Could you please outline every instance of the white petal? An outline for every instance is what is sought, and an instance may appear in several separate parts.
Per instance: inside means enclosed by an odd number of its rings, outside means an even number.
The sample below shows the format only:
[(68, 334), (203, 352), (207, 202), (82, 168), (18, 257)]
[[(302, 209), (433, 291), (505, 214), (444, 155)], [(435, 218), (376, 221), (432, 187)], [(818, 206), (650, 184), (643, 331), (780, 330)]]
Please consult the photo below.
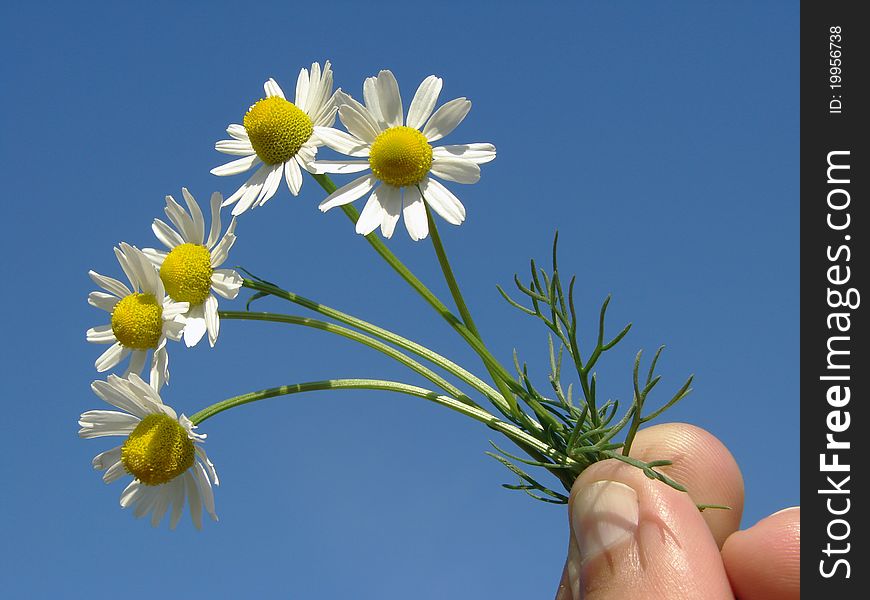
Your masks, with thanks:
[(264, 90), (267, 96), (268, 97), (275, 96), (279, 97), (283, 99), (285, 98), (283, 91), (274, 79), (270, 78), (264, 85)]
[(401, 98), (398, 84), (392, 72), (388, 70), (383, 70), (379, 72), (377, 79), (377, 89), (382, 117), (386, 125), (390, 127), (394, 127), (403, 125), (404, 118)]
[(215, 147), (216, 150), (222, 153), (230, 155), (245, 156), (255, 155), (256, 154), (249, 140), (242, 140), (234, 139), (232, 140), (223, 140), (216, 142)]
[(455, 129), (467, 115), (471, 108), (471, 102), (464, 97), (455, 99), (441, 106), (432, 116), (426, 124), (422, 132), (425, 138), (431, 142), (442, 138), (447, 135)]
[(107, 291), (113, 294), (119, 298), (123, 298), (132, 293), (132, 291), (125, 285), (121, 282), (113, 278), (101, 275), (93, 271), (89, 271), (88, 274), (95, 283)]
[(243, 126), (238, 124), (232, 124), (227, 127), (226, 131), (229, 135), (235, 139), (242, 141), (249, 141), (249, 136), (248, 138), (247, 132)]
[(116, 447), (103, 452), (94, 457), (92, 461), (92, 465), (95, 470), (104, 471), (113, 467), (121, 458), (121, 446)]
[(182, 335), (184, 330), (187, 318), (184, 316), (178, 316), (174, 321), (164, 321), (163, 332), (164, 338), (174, 341), (178, 341), (182, 339)]
[(132, 247), (122, 242), (119, 247), (113, 248), (113, 251), (119, 263), (127, 278), (131, 283), (132, 287), (136, 290), (140, 287), (141, 283), (134, 265), (130, 261), (125, 251)]
[(304, 111), (310, 115), (319, 109), (324, 97), (323, 82), (321, 75), (321, 69), (319, 63), (314, 62), (311, 66), (309, 87), (306, 99)]
[(96, 370), (101, 373), (113, 368), (125, 358), (130, 353), (130, 349), (124, 347), (117, 341), (99, 356), (95, 363)]
[[(196, 455), (199, 457), (208, 476), (208, 480), (216, 486), (220, 485), (219, 479), (213, 464), (209, 459), (204, 449), (198, 444), (195, 448)], [(204, 437), (204, 433), (202, 435), (191, 432), (196, 438)], [(182, 420), (185, 418), (183, 415)]]
[(351, 105), (346, 104), (340, 108), (339, 113), (342, 122), (350, 133), (367, 143), (372, 144), (380, 131), (380, 126), (372, 122), (367, 110), (364, 113)]
[(471, 144), (449, 145), (433, 148), (433, 158), (440, 158), (451, 157), (465, 159), (480, 164), (489, 162), (496, 158), (496, 150), (494, 145), (487, 143), (473, 143)]
[(155, 295), (158, 299), (162, 298), (164, 294), (162, 281), (160, 279), (158, 271), (147, 257), (137, 248), (122, 244), (120, 245), (124, 248), (129, 266), (133, 269), (143, 292), (149, 293)]
[(191, 240), (194, 244), (202, 245), (204, 240), (205, 223), (202, 211), (200, 207), (195, 199), (186, 188), (182, 188), (182, 194), (188, 207), (189, 213), (192, 218), (194, 229), (197, 235), (196, 240), (197, 241)]
[(312, 121), (315, 126), (328, 127), (332, 127), (334, 124), (336, 116), (338, 113), (338, 106), (336, 105), (335, 94), (332, 95), (323, 105), (316, 115), (311, 117)]
[(209, 342), (211, 347), (214, 347), (216, 341), (219, 333), (219, 329), (218, 304), (217, 300), (213, 295), (209, 295), (204, 303), (205, 323), (209, 336)]
[(333, 75), (330, 62), (326, 60), (320, 78), (319, 89), (316, 95), (309, 91), (309, 97), (306, 112), (315, 124), (331, 126), (334, 121), (334, 117), (336, 112), (335, 95), (332, 90), (333, 86)]
[(358, 113), (360, 117), (366, 121), (372, 130), (378, 132), (382, 129), (377, 118), (362, 104), (349, 95), (338, 90), (335, 95), (337, 105), (339, 106), (339, 116), (341, 116), (341, 109), (345, 106), (349, 106)]
[(365, 104), (371, 115), (378, 123), (381, 128), (386, 128), (385, 121), (381, 110), (379, 94), (377, 88), (377, 77), (369, 77), (365, 79), (363, 87), (363, 97)]
[(384, 209), (381, 226), (381, 231), (383, 236), (388, 239), (392, 236), (402, 211), (402, 193), (401, 189), (387, 184), (382, 184), (377, 191)]
[(193, 219), (170, 194), (166, 199), (166, 208), (163, 210), (187, 243), (201, 243), (201, 236), (197, 242), (197, 230)]
[(223, 200), (222, 195), (218, 192), (214, 192), (211, 196), (210, 202), (211, 216), (211, 224), (208, 238), (205, 245), (209, 249), (211, 249), (217, 241), (220, 235), (221, 227), (221, 221), (220, 210)]
[(206, 510), (214, 521), (218, 520), (215, 510), (215, 505), (212, 487), (202, 463), (196, 462), (193, 469), (196, 477), (202, 499), (203, 505)]
[(214, 267), (221, 265), (226, 261), (229, 251), (235, 242), (236, 237), (231, 226), (227, 231), (221, 240), (211, 251), (211, 266)]
[(147, 352), (140, 350), (132, 350), (130, 360), (124, 374), (125, 377), (132, 373), (137, 375), (141, 374), (143, 368), (147, 359)]
[(189, 302), (180, 302), (172, 301), (171, 298), (167, 296), (163, 304), (162, 313), (164, 320), (171, 320), (178, 316), (186, 313), (189, 309)]
[(307, 98), (310, 85), (310, 77), (307, 69), (302, 68), (297, 79), (295, 98), (294, 104), (305, 113), (307, 106)]
[(115, 295), (97, 291), (89, 293), (88, 299), (88, 303), (93, 306), (108, 312), (113, 312), (115, 305), (120, 301)]
[(237, 216), (251, 208), (262, 189), (271, 168), (270, 165), (263, 164), (247, 182), (232, 196), (224, 201), (224, 205), (228, 205), (238, 199), (238, 202), (231, 212), (232, 216)]
[(201, 517), (202, 511), (202, 502), (196, 477), (192, 471), (188, 470), (183, 477), (184, 479), (192, 521), (198, 530), (202, 528), (202, 521)]
[(234, 299), (238, 294), (243, 282), (242, 278), (236, 271), (229, 269), (214, 269), (211, 279), (212, 287), (216, 293), (228, 299)]
[(113, 343), (117, 341), (111, 325), (102, 325), (88, 329), (86, 333), (86, 338), (88, 342), (102, 344), (106, 344)]
[(409, 108), (406, 125), (415, 129), (420, 129), (429, 117), (436, 103), (442, 87), (442, 79), (432, 75), (423, 80), (417, 90)]
[(352, 135), (333, 128), (321, 127), (315, 127), (314, 130), (319, 139), (328, 147), (340, 153), (351, 156), (360, 157), (366, 157), (369, 155), (370, 145), (362, 140)]
[(327, 173), (346, 174), (359, 172), (367, 169), (371, 166), (368, 160), (316, 160), (311, 165), (315, 173)]
[(253, 206), (256, 207), (261, 206), (274, 196), (279, 188), (283, 173), (283, 164), (280, 163), (270, 166), (270, 170), (267, 175), (266, 179), (256, 200)]
[(358, 234), (367, 235), (373, 231), (381, 225), (384, 210), (378, 195), (379, 187), (370, 196), (356, 224), (355, 230)]
[(404, 189), (404, 202), (403, 215), (406, 228), (412, 240), (417, 241), (424, 239), (428, 236), (428, 222), (424, 202), (419, 192), (416, 187), (409, 186)]
[(78, 423), (81, 428), (78, 433), (81, 438), (86, 439), (108, 436), (120, 436), (129, 435), (139, 423), (140, 419), (133, 415), (122, 412), (105, 410), (92, 410), (84, 413), (80, 416)]
[(296, 196), (298, 195), (302, 185), (302, 174), (298, 164), (295, 158), (287, 160), (284, 164), (284, 175), (289, 189), (292, 195)]
[(459, 225), (464, 221), (466, 214), (465, 208), (462, 204), (450, 191), (437, 181), (430, 178), (428, 178), (421, 183), (421, 190), (426, 201), (432, 209), (449, 223), (455, 225)]
[(226, 176), (238, 174), (249, 170), (259, 163), (260, 161), (259, 157), (254, 153), (253, 155), (241, 158), (212, 169), (210, 172), (214, 175), (221, 176)]
[(141, 494), (142, 488), (146, 487), (137, 480), (134, 480), (128, 485), (122, 493), (120, 499), (120, 505), (124, 508), (129, 507), (132, 503), (136, 502)]
[(139, 418), (144, 418), (152, 413), (147, 404), (149, 400), (137, 396), (135, 390), (130, 388), (129, 381), (114, 375), (110, 375), (106, 381), (100, 380), (92, 382), (91, 387), (92, 391), (99, 397), (106, 402)]
[(376, 179), (370, 175), (365, 175), (354, 180), (342, 187), (336, 190), (320, 203), (319, 209), (324, 212), (334, 207), (350, 203), (364, 195), (375, 186)]
[(456, 158), (435, 158), (432, 163), (430, 173), (441, 178), (463, 184), (472, 184), (478, 182), (480, 178), (480, 168), (478, 164), (464, 159)]
[(159, 269), (162, 265), (169, 253), (163, 251), (159, 251), (151, 248), (145, 248), (141, 251), (148, 259), (155, 268)]
[(184, 335), (184, 341), (187, 347), (193, 347), (200, 341), (206, 332), (206, 325), (203, 308), (203, 303), (191, 308), (185, 320)]
[(167, 224), (159, 219), (155, 219), (152, 225), (152, 231), (160, 242), (164, 244), (167, 248), (172, 249), (176, 246), (183, 244), (184, 240), (180, 235)]
[(168, 353), (166, 350), (164, 341), (164, 345), (155, 350), (152, 359), (152, 363), (149, 375), (149, 381), (152, 388), (158, 391), (169, 381), (168, 358)]

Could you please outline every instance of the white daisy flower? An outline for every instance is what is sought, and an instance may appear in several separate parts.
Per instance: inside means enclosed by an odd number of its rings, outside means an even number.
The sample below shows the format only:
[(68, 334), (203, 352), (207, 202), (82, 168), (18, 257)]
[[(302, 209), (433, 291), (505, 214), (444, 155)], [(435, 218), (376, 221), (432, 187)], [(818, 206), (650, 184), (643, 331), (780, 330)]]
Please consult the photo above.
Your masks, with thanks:
[(479, 165), (493, 160), (497, 154), (492, 144), (480, 143), (432, 147), (431, 143), (441, 139), (461, 123), (471, 108), (471, 102), (463, 97), (448, 102), (432, 113), (442, 87), (442, 80), (434, 75), (426, 78), (417, 89), (405, 119), (397, 81), (390, 70), (381, 70), (378, 76), (366, 79), (364, 86), (365, 105), (338, 91), (339, 116), (349, 133), (316, 125), (314, 132), (328, 147), (358, 160), (334, 160), (314, 161), (315, 171), (323, 173), (351, 173), (371, 169), (371, 173), (358, 178), (335, 191), (319, 205), (322, 212), (351, 202), (372, 191), (356, 225), (357, 232), (366, 236), (380, 226), (383, 237), (390, 238), (400, 215), (404, 215), (405, 225), (413, 241), (426, 238), (429, 231), (424, 201), (450, 224), (460, 225), (466, 215), (464, 205), (446, 188), (430, 176), (466, 184), (476, 183), (481, 175)]
[(325, 61), (322, 72), (319, 63), (313, 63), (310, 70), (301, 69), (296, 86), (295, 104), (286, 100), (283, 91), (273, 78), (264, 83), (266, 97), (253, 104), (243, 118), (243, 125), (230, 124), (226, 132), (234, 139), (218, 141), (214, 147), (222, 153), (244, 157), (211, 170), (212, 174), (222, 176), (239, 174), (260, 165), (259, 169), (232, 195), (224, 201), (224, 206), (238, 202), (231, 213), (238, 215), (269, 200), (277, 192), (283, 175), (292, 194), (297, 196), (302, 186), (302, 168), (308, 170), (322, 142), (314, 134), (314, 127), (329, 127), (334, 123), (336, 111), (335, 96), (332, 91), (333, 77), (329, 61)]
[(112, 344), (95, 362), (97, 372), (103, 372), (113, 368), (130, 354), (131, 358), (126, 373), (141, 373), (149, 351), (153, 351), (150, 372), (150, 382), (157, 391), (168, 381), (168, 354), (165, 347), (167, 338), (177, 342), (181, 337), (184, 325), (181, 315), (188, 311), (189, 302), (176, 302), (165, 294), (164, 286), (156, 269), (147, 257), (138, 249), (123, 242), (115, 249), (115, 254), (131, 285), (132, 290), (118, 280), (89, 271), (90, 278), (108, 293), (97, 291), (89, 293), (88, 303), (111, 314), (110, 323), (87, 330), (87, 340), (96, 344)]
[(186, 323), (184, 329), (184, 340), (188, 348), (196, 345), (207, 331), (210, 345), (214, 347), (219, 331), (218, 302), (212, 291), (227, 299), (233, 299), (237, 296), (243, 280), (234, 270), (217, 268), (226, 261), (229, 251), (236, 239), (234, 232), (237, 220), (233, 218), (225, 234), (220, 238), (221, 227), (220, 212), (222, 197), (217, 191), (211, 197), (211, 224), (207, 240), (205, 238), (205, 224), (202, 212), (196, 200), (185, 187), (181, 190), (189, 212), (185, 211), (171, 195), (166, 197), (165, 213), (174, 225), (175, 230), (159, 219), (155, 219), (152, 228), (156, 237), (168, 248), (169, 252), (147, 248), (142, 251), (159, 270), (159, 275), (169, 297), (174, 301), (189, 303), (189, 308), (183, 315)]
[(151, 512), (151, 524), (156, 527), (171, 506), (170, 529), (178, 524), (187, 495), (193, 522), (199, 530), (202, 526), (202, 506), (216, 522), (212, 485), (220, 484), (215, 469), (201, 445), (207, 436), (193, 431), (196, 427), (183, 413), (180, 418), (172, 408), (164, 404), (156, 391), (135, 374), (130, 374), (126, 379), (111, 374), (106, 381), (94, 381), (91, 387), (100, 398), (125, 412), (106, 410), (93, 410), (81, 414), (79, 436), (87, 439), (106, 436), (127, 436), (123, 444), (97, 455), (92, 462), (95, 469), (105, 472), (103, 479), (108, 484), (129, 473), (135, 479), (122, 491), (120, 503), (123, 508), (133, 506), (136, 519)]

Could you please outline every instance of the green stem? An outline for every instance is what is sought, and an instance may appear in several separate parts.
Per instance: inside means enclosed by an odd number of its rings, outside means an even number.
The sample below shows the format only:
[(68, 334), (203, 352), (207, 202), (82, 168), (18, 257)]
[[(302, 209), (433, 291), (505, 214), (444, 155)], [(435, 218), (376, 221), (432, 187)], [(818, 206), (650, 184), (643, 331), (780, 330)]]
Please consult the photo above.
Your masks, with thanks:
[(397, 392), (429, 400), (472, 418), (504, 434), (511, 439), (538, 452), (558, 464), (575, 468), (579, 467), (578, 463), (556, 451), (548, 445), (511, 424), (501, 420), (484, 410), (420, 387), (391, 381), (368, 379), (336, 379), (310, 382), (277, 387), (235, 396), (207, 407), (191, 416), (190, 420), (196, 425), (219, 413), (234, 407), (268, 398), (311, 391), (341, 389), (364, 389)]
[[(336, 334), (360, 343), (386, 355), (421, 375), (452, 396), (465, 403), (474, 406), (479, 407), (475, 402), (460, 390), (442, 377), (425, 366), (392, 347), (380, 341), (353, 330), (330, 323), (305, 317), (266, 312), (228, 311), (220, 310), (218, 316), (222, 319), (265, 321), (299, 325), (313, 328)], [(456, 373), (451, 371), (453, 375), (460, 376)]]
[(261, 281), (243, 279), (243, 286), (257, 291), (266, 293), (291, 302), (355, 328), (419, 356), (456, 376), (492, 401), (502, 411), (507, 410), (502, 397), (497, 391), (476, 376), (459, 365), (419, 344), (392, 332), (370, 323), (271, 284)]
[[(482, 339), (465, 302), (442, 243), (437, 227), (427, 204), (425, 207), (431, 240), (440, 266), (446, 282), (456, 305), (465, 324), (475, 337), (483, 343)], [(509, 404), (514, 415), (518, 417), (518, 411), (514, 395), (503, 379), (503, 375), (486, 365), (487, 370), (504, 398)]]

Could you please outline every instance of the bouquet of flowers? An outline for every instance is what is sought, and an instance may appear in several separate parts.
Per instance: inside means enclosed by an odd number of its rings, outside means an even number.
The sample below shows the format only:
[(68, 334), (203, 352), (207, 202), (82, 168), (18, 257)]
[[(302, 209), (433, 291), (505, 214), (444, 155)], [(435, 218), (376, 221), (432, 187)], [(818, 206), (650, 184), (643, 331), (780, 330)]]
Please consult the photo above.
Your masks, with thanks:
[[(201, 528), (203, 510), (217, 521), (213, 488), (219, 484), (218, 472), (205, 451), (206, 434), (198, 432), (202, 422), (234, 407), (274, 397), (321, 390), (375, 389), (427, 400), (472, 418), (505, 437), (487, 453), (511, 471), (512, 481), (503, 485), (544, 502), (565, 504), (574, 479), (591, 464), (606, 459), (618, 459), (679, 490), (686, 490), (659, 468), (671, 464), (664, 460), (642, 461), (629, 455), (638, 427), (654, 419), (689, 393), (692, 378), (651, 408), (647, 401), (661, 380), (655, 371), (662, 347), (647, 362), (639, 351), (633, 365), (633, 392), (630, 402), (601, 398), (595, 367), (604, 354), (625, 338), (631, 325), (610, 332), (605, 323), (609, 297), (600, 306), (597, 331), (580, 332), (574, 297), (575, 278), (562, 278), (557, 258), (558, 233), (546, 269), (532, 260), (527, 277), (515, 276), (513, 292), (497, 287), (506, 302), (544, 325), (548, 336), (549, 381), (535, 383), (516, 351), (513, 365), (503, 365), (486, 345), (465, 302), (438, 230), (440, 218), (457, 227), (466, 219), (466, 207), (440, 179), (455, 184), (477, 184), (482, 166), (496, 158), (496, 148), (490, 143), (440, 144), (468, 116), (472, 102), (461, 96), (437, 107), (443, 80), (433, 75), (422, 80), (405, 112), (397, 80), (388, 69), (364, 80), (362, 102), (335, 86), (330, 62), (300, 69), (292, 102), (274, 79), (266, 81), (263, 94), (214, 148), (236, 158), (211, 170), (218, 177), (253, 173), (226, 199), (218, 191), (210, 196), (208, 224), (199, 201), (186, 189), (181, 190), (182, 203), (167, 195), (165, 210), (169, 223), (155, 218), (151, 229), (164, 250), (120, 243), (113, 251), (127, 282), (91, 271), (91, 278), (101, 289), (88, 295), (89, 304), (108, 313), (100, 324), (87, 330), (87, 341), (108, 346), (95, 362), (98, 373), (124, 369), (92, 383), (93, 392), (114, 409), (84, 411), (79, 421), (81, 438), (118, 436), (122, 443), (97, 455), (92, 462), (106, 483), (132, 476), (121, 494), (120, 505), (157, 526), (169, 512), (169, 527), (176, 528), (187, 502), (194, 525)], [(305, 195), (316, 195), (321, 212), (342, 209), (379, 258), (385, 261), (479, 357), (479, 364), (463, 365), (405, 336), (272, 283), (276, 275), (225, 266), (236, 240), (237, 224), (249, 210), (263, 206), (277, 194), (301, 195), (306, 173), (324, 192), (305, 186)], [(221, 320), (255, 320), (308, 327), (345, 338), (387, 356), (432, 384), (426, 388), (397, 381), (352, 378), (297, 382), (239, 395), (181, 413), (165, 402), (172, 342), (195, 346), (207, 336), (210, 347), (218, 343)], [(412, 241), (431, 241), (454, 308), (433, 293), (387, 246), (401, 219)], [(256, 301), (267, 296), (307, 310), (308, 316), (256, 310)], [(245, 306), (219, 309), (219, 302), (245, 299)], [(332, 159), (317, 156), (323, 146), (336, 153)], [(221, 210), (232, 206), (228, 227)], [(352, 203), (365, 197), (361, 213)], [(337, 186), (331, 177), (352, 179)]]

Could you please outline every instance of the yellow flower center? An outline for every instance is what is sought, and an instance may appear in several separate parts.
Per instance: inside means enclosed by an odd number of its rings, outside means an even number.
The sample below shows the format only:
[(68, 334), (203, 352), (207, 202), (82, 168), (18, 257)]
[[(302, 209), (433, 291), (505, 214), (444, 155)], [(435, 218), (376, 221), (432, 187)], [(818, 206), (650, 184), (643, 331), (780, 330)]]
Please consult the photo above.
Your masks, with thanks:
[(162, 307), (153, 294), (141, 293), (134, 293), (123, 298), (116, 305), (111, 316), (111, 326), (116, 339), (127, 348), (143, 350), (156, 348), (162, 332)]
[(277, 96), (273, 96), (260, 100), (250, 107), (244, 118), (243, 123), (255, 152), (264, 163), (271, 164), (282, 163), (294, 156), (313, 133), (313, 123), (305, 113), (289, 101)]
[(152, 414), (143, 419), (125, 441), (121, 448), (121, 460), (128, 472), (144, 484), (151, 486), (167, 483), (193, 466), (195, 453), (194, 445), (187, 432), (176, 420), (164, 414)]
[(211, 287), (211, 279), (213, 272), (209, 250), (205, 246), (189, 243), (185, 243), (175, 247), (166, 257), (160, 269), (160, 276), (170, 297), (177, 302), (188, 302), (192, 305), (197, 305), (203, 302), (208, 298)]
[(404, 126), (396, 126), (388, 129), (379, 134), (371, 146), (369, 160), (373, 174), (382, 181), (396, 187), (402, 187), (418, 184), (427, 174), (431, 166), (433, 154), (432, 149), (425, 137), (416, 129)]

